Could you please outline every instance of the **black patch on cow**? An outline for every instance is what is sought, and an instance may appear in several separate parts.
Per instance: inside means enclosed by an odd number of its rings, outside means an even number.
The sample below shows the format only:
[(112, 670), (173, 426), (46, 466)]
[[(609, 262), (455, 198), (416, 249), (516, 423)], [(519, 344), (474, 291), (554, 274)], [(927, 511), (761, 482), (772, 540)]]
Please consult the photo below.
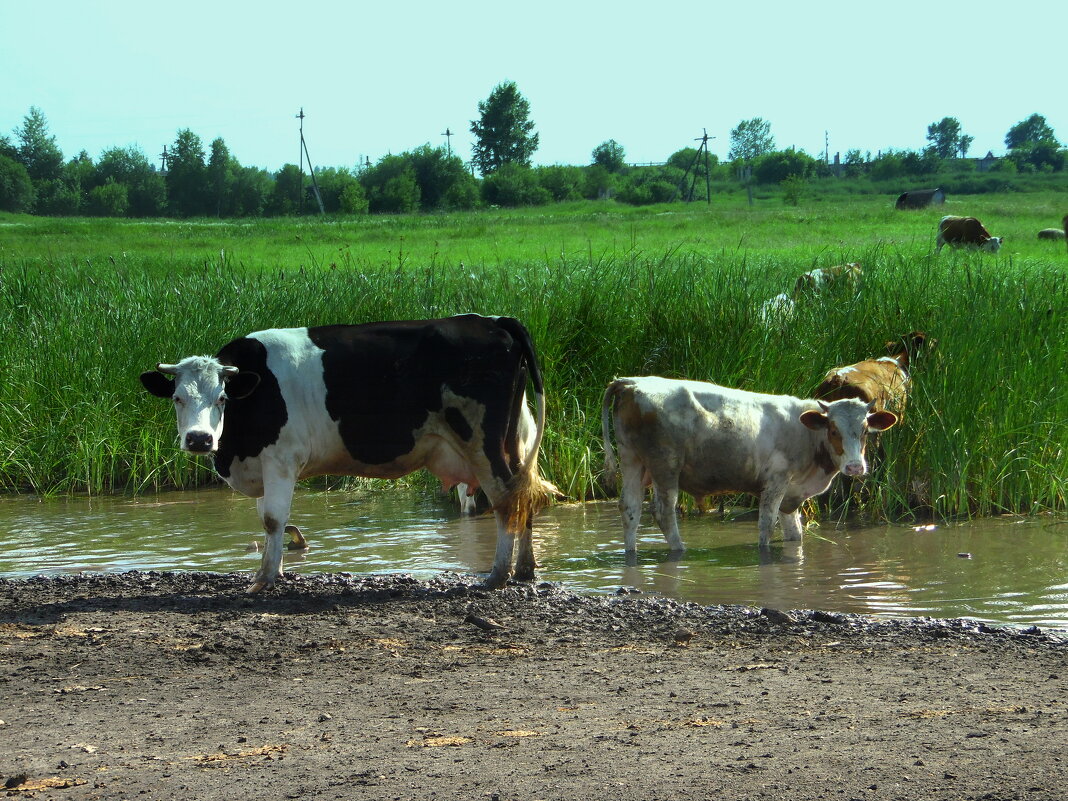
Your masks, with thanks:
[[(443, 390), (482, 404), (485, 410), (482, 422), (485, 452), (497, 477), (506, 482), (512, 474), (502, 455), (501, 443), (506, 441), (516, 393), (525, 388), (524, 347), (495, 319), (475, 315), (463, 315), (444, 319), (369, 323), (356, 326), (326, 326), (307, 330), (312, 343), (322, 349), (327, 412), (339, 425), (339, 431), (346, 448), (355, 460), (368, 464), (386, 464), (414, 449), (416, 431), (425, 424), (430, 414), (443, 411)], [(456, 409), (446, 411), (446, 421), (467, 442), (474, 433)]]
[(463, 441), (470, 441), (472, 437), (473, 432), (468, 422), (460, 411), (454, 407), (450, 407), (445, 409), (444, 413), (446, 421), (449, 425), (460, 437)]
[(140, 376), (140, 380), (145, 389), (154, 396), (164, 398), (170, 398), (174, 395), (175, 389), (175, 378), (167, 376), (154, 370), (143, 372)]
[(237, 366), (242, 372), (249, 371), (259, 376), (259, 382), (251, 393), (243, 397), (231, 397), (226, 404), (223, 429), (215, 459), (215, 468), (221, 477), (229, 477), (233, 460), (257, 456), (267, 447), (277, 441), (288, 418), (286, 406), (277, 379), (267, 366), (267, 349), (261, 341), (245, 337), (233, 340), (218, 351), (217, 358), (222, 364)]

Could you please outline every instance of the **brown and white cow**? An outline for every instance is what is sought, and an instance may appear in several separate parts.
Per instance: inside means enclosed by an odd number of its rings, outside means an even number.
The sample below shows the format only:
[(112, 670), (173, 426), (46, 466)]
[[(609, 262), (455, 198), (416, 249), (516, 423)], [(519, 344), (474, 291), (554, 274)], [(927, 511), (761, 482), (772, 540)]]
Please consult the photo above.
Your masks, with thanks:
[[(281, 573), (283, 532), (287, 530), (295, 484), (305, 477), (328, 474), (397, 479), (425, 466), (449, 488), (460, 482), (484, 489), (493, 505), (497, 524), (497, 550), (487, 586), (499, 587), (510, 577), (514, 549), (516, 579), (534, 579), (531, 520), (552, 486), (539, 477), (537, 460), (544, 429), (545, 405), (542, 377), (528, 331), (516, 318), (467, 315), (438, 319), (264, 330), (233, 340), (212, 356), (195, 356), (142, 373), (141, 382), (151, 394), (174, 401), (182, 450), (212, 456), (217, 473), (235, 490), (255, 498), (266, 536), (262, 560), (249, 592), (272, 587)], [(527, 378), (535, 392), (534, 442), (520, 444)]]
[(802, 274), (795, 282), (794, 291), (794, 298), (798, 297), (805, 292), (820, 292), (834, 285), (843, 285), (851, 287), (856, 287), (862, 277), (863, 271), (859, 262), (850, 262), (850, 263), (815, 269)]
[(886, 430), (898, 419), (891, 411), (872, 411), (871, 406), (853, 398), (830, 403), (738, 390), (709, 383), (649, 376), (616, 379), (607, 386), (602, 403), (602, 430), (606, 459), (606, 473), (615, 476), (616, 460), (610, 437), (610, 418), (614, 426), (623, 481), (620, 501), (626, 553), (636, 553), (636, 539), (645, 485), (654, 486), (654, 516), (672, 551), (685, 549), (677, 528), (676, 505), (680, 489), (696, 497), (728, 492), (759, 494), (759, 545), (767, 548), (776, 519), (781, 519), (785, 540), (800, 540), (802, 535), (799, 508), (806, 499), (826, 491), (838, 473), (856, 477), (866, 474), (865, 441), (868, 430)]
[(891, 410), (901, 416), (906, 406), (910, 379), (910, 359), (925, 347), (929, 349), (937, 344), (937, 340), (929, 340), (924, 332), (915, 331), (898, 341), (887, 342), (887, 350), (889, 355), (831, 369), (813, 393), (814, 398), (826, 401), (833, 401), (845, 398), (856, 398), (866, 403), (872, 403), (875, 410)]
[(936, 252), (940, 252), (944, 244), (948, 244), (954, 247), (974, 247), (987, 252), (997, 253), (1003, 242), (1003, 237), (993, 237), (976, 217), (964, 217), (948, 215), (940, 219), (936, 241)]

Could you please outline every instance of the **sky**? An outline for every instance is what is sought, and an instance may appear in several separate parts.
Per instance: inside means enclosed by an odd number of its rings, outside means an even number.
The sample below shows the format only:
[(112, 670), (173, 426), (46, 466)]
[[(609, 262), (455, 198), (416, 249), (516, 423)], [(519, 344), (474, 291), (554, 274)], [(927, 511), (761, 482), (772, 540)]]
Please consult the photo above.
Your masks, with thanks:
[(526, 99), (541, 142), (534, 163), (588, 165), (593, 149), (610, 138), (622, 145), (629, 163), (661, 162), (708, 133), (710, 152), (726, 158), (731, 129), (746, 118), (769, 120), (777, 148), (796, 147), (812, 155), (924, 148), (928, 124), (953, 116), (974, 139), (969, 155), (1003, 154), (1007, 129), (1036, 112), (1068, 143), (1068, 107), (1063, 86), (1068, 55), (1068, 5), (1062, 0), (953, 3), (932, 0), (720, 3), (711, 0), (634, 3), (540, 0), (363, 2), (187, 0), (168, 4), (141, 0), (0, 0), (0, 133), (12, 137), (33, 105), (41, 109), (66, 159), (84, 150), (95, 160), (110, 147), (138, 146), (152, 162), (183, 128), (198, 134), (206, 149), (220, 136), (239, 163), (271, 170), (300, 162), (299, 110), (303, 109), (306, 147), (315, 167), (348, 167), (425, 145), (446, 146), (466, 160), (471, 159), (471, 122), (479, 117), (478, 107), (501, 82), (513, 81)]

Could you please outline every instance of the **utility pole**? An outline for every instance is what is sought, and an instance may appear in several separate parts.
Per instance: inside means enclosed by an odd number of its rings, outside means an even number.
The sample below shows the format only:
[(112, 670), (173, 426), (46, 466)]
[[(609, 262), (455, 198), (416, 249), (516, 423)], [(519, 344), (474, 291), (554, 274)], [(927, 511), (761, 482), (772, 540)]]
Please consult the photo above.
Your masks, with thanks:
[(305, 157), (307, 158), (313, 191), (319, 207), (320, 214), (325, 214), (325, 210), (317, 184), (311, 160), (307, 150), (306, 142), (303, 133), (303, 120), (305, 116), (301, 106), (300, 112), (296, 116), (300, 121), (300, 139), (301, 151), (300, 155), (299, 208), (301, 213), (303, 213), (303, 165)]
[(163, 147), (163, 150), (159, 157), (161, 158), (161, 174), (166, 174), (167, 170), (167, 164), (169, 157), (167, 150), (167, 146), (166, 143)]
[(825, 163), (829, 163), (829, 132), (825, 129)]
[(686, 199), (687, 202), (692, 202), (698, 174), (697, 168), (703, 152), (704, 158), (704, 170), (706, 185), (706, 202), (711, 205), (710, 171), (708, 141), (716, 137), (708, 137), (707, 129), (703, 127), (703, 135), (694, 140), (701, 142), (693, 160), (684, 175), (679, 187), (681, 192), (691, 171), (693, 171), (693, 176)]
[(300, 120), (300, 137), (299, 172), (298, 195), (298, 209), (301, 214), (303, 213), (303, 162), (304, 152), (303, 121), (305, 117), (302, 106), (298, 114), (294, 116)]
[(446, 137), (447, 143), (447, 156), (451, 156), (451, 137), (454, 133), (447, 127), (445, 132), (440, 135)]

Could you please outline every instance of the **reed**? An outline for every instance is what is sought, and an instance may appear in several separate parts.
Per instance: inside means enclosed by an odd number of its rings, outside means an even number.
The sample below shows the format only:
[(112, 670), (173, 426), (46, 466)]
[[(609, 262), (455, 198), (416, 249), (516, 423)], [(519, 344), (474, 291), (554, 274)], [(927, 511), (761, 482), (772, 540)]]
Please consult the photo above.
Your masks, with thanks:
[[(550, 397), (542, 466), (547, 478), (576, 500), (599, 496), (601, 393), (615, 376), (653, 374), (700, 379), (758, 391), (808, 395), (828, 368), (883, 353), (883, 342), (922, 329), (941, 343), (915, 364), (913, 393), (902, 425), (884, 435), (878, 468), (849, 508), (877, 518), (944, 517), (1064, 510), (1068, 504), (1068, 394), (1059, 373), (1068, 362), (1068, 289), (1064, 253), (1010, 232), (1044, 224), (1052, 200), (983, 197), (975, 200), (978, 215), (1010, 240), (1001, 255), (931, 250), (935, 220), (944, 212), (898, 214), (882, 202), (817, 204), (807, 209), (724, 207), (610, 212), (596, 205), (502, 215), (496, 213), (315, 223), (284, 221), (239, 225), (0, 219), (8, 224), (0, 251), (0, 490), (37, 493), (143, 491), (194, 486), (215, 480), (206, 465), (177, 453), (172, 409), (143, 393), (136, 376), (144, 369), (194, 353), (213, 353), (232, 337), (263, 328), (482, 312), (517, 316), (532, 330)], [(834, 291), (805, 299), (782, 325), (761, 323), (759, 304), (790, 287), (802, 271), (845, 261), (861, 261), (865, 270), (860, 292)]]

